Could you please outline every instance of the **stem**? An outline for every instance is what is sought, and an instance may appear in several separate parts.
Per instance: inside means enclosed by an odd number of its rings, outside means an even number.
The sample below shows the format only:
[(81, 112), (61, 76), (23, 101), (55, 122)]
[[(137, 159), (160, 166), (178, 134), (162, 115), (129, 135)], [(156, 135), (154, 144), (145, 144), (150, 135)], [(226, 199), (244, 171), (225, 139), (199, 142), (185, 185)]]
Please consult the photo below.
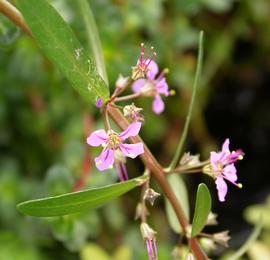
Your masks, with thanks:
[[(171, 188), (165, 176), (164, 171), (160, 164), (156, 160), (146, 145), (144, 145), (144, 153), (140, 156), (142, 160), (146, 166), (151, 172), (161, 187), (165, 195), (171, 203), (173, 207), (180, 224), (184, 231), (190, 225), (184, 214), (183, 210)], [(15, 7), (11, 8), (9, 4), (5, 4), (7, 1), (0, 0), (0, 11), (21, 28), (25, 28), (26, 32), (31, 35), (31, 33), (27, 25), (22, 18), (19, 12)], [(112, 106), (108, 105), (107, 111), (118, 126), (123, 130), (127, 128), (129, 124), (120, 111)], [(189, 244), (197, 260), (203, 260), (208, 259), (204, 252), (201, 248), (196, 237), (194, 237), (189, 239)], [(134, 137), (130, 137), (130, 140), (134, 143), (143, 142), (139, 135)], [(18, 17), (21, 18), (20, 22), (17, 21)], [(16, 19), (12, 19), (15, 17)]]
[(202, 172), (202, 170), (200, 167), (199, 169), (187, 170), (174, 170), (173, 173), (187, 174), (192, 173), (197, 173)]
[[(154, 157), (146, 145), (144, 144), (144, 153), (140, 156), (145, 165), (150, 171), (159, 184), (168, 200), (169, 200), (184, 231), (186, 230), (189, 225), (189, 223), (185, 216), (182, 208), (178, 201), (167, 180), (165, 176), (164, 171), (161, 166)], [(120, 111), (112, 106), (108, 105), (108, 112), (117, 125), (123, 130), (127, 128), (129, 124), (127, 120), (125, 119)], [(197, 239), (195, 237), (189, 239), (190, 246), (196, 257), (196, 259), (200, 260), (207, 259), (207, 258), (203, 250), (201, 249)], [(138, 136), (133, 137), (129, 137), (132, 143), (136, 143), (140, 142), (144, 143), (143, 140)]]
[(0, 12), (1, 12), (8, 18), (24, 31), (26, 33), (30, 36), (32, 36), (32, 34), (29, 28), (25, 22), (20, 12), (11, 4), (8, 1), (4, 0), (0, 0)]
[(192, 96), (190, 104), (184, 127), (183, 132), (180, 139), (174, 156), (171, 163), (167, 169), (167, 171), (171, 171), (174, 169), (178, 162), (180, 158), (183, 148), (187, 135), (191, 119), (192, 111), (193, 111), (194, 103), (198, 85), (198, 82), (200, 78), (202, 69), (203, 53), (203, 31), (201, 31), (199, 37), (199, 48), (197, 64), (195, 78), (193, 86), (193, 89)]
[(126, 96), (118, 97), (117, 97), (113, 100), (116, 102), (124, 101), (139, 97), (141, 94), (140, 92), (132, 94)]
[(112, 101), (123, 92), (132, 84), (133, 81), (130, 77), (129, 79), (126, 84), (126, 85), (121, 88), (118, 88), (116, 87), (112, 95), (111, 94), (111, 98), (110, 100)]
[(211, 161), (207, 160), (202, 162), (201, 162), (195, 165), (189, 166), (180, 166), (176, 168), (171, 172), (165, 172), (168, 173), (178, 173), (187, 172), (195, 170), (199, 170), (202, 171), (203, 166), (207, 165)]
[(104, 124), (106, 132), (107, 131), (111, 129), (110, 123), (108, 115), (107, 106), (106, 106), (102, 114), (104, 119)]

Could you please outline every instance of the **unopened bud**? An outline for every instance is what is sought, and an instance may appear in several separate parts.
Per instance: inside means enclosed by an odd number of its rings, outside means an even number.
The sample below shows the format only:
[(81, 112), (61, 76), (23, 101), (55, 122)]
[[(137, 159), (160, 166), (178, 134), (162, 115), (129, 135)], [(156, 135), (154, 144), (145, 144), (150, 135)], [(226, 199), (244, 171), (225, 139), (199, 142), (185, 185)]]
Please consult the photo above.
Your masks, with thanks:
[(143, 200), (149, 201), (152, 206), (153, 206), (156, 199), (156, 198), (160, 196), (161, 195), (153, 190), (154, 189), (148, 188), (145, 192), (143, 198)]
[(208, 238), (201, 238), (200, 241), (200, 243), (202, 246), (207, 252), (214, 251), (216, 248), (215, 242), (212, 239)]
[(195, 256), (190, 252), (189, 252), (185, 260), (196, 260)]
[(124, 116), (132, 120), (133, 121), (144, 121), (143, 115), (141, 115), (141, 111), (144, 109), (140, 108), (139, 108), (134, 105), (134, 103), (130, 104), (132, 105), (128, 105), (123, 108), (123, 110)]
[(229, 241), (231, 237), (228, 235), (229, 231), (227, 230), (225, 231), (213, 234), (213, 240), (217, 243), (224, 246), (224, 247), (228, 247), (228, 241)]
[(103, 104), (103, 100), (100, 98), (99, 97), (96, 101), (96, 106), (97, 108), (101, 108)]
[(140, 229), (142, 236), (144, 240), (155, 240), (155, 237), (157, 232), (152, 229), (147, 223), (144, 222), (140, 225)]
[(142, 216), (150, 215), (149, 214), (149, 213), (147, 209), (142, 203), (138, 203), (136, 208), (135, 215), (135, 220), (142, 218)]
[(217, 225), (218, 224), (217, 219), (217, 214), (216, 214), (212, 212), (210, 212), (208, 216), (206, 225), (210, 226), (211, 225)]
[(187, 238), (191, 238), (192, 226), (190, 225), (188, 225), (185, 230), (186, 232), (186, 236)]
[(180, 165), (191, 166), (197, 166), (195, 165), (200, 164), (200, 160), (199, 159), (200, 155), (199, 154), (193, 155), (190, 154), (190, 152), (185, 152), (180, 161)]
[(115, 84), (116, 86), (116, 88), (120, 88), (120, 89), (124, 88), (127, 84), (129, 79), (129, 77), (124, 77), (120, 74), (117, 79)]

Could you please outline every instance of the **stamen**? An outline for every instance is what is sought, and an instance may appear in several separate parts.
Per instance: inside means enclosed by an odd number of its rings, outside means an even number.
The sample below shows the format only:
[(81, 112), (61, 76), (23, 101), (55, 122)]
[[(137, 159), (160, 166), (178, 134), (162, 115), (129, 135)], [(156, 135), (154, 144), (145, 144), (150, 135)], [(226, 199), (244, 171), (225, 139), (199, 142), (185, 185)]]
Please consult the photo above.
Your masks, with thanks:
[(237, 186), (241, 189), (243, 186), (241, 183), (238, 183)]
[(226, 176), (222, 175), (222, 177), (237, 187), (241, 189), (243, 186), (241, 183), (236, 183), (228, 179)]
[(176, 93), (174, 89), (171, 89), (169, 92), (170, 96), (174, 96)]
[(239, 155), (238, 158), (238, 160), (242, 160), (243, 159), (243, 155)]

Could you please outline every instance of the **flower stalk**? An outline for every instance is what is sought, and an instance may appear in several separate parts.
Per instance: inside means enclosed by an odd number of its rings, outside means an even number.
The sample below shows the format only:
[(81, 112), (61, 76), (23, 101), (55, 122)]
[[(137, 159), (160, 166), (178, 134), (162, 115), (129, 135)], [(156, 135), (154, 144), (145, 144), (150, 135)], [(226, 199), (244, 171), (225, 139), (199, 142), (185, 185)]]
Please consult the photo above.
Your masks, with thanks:
[[(165, 195), (171, 203), (181, 226), (182, 226), (184, 231), (189, 225), (188, 221), (186, 218), (183, 210), (171, 188), (164, 174), (164, 170), (154, 157), (146, 145), (144, 145), (144, 154), (141, 155), (141, 158), (146, 166), (151, 172), (153, 176), (157, 181), (162, 189)], [(23, 19), (20, 13), (15, 7), (11, 8), (7, 1), (0, 0), (0, 11), (7, 17), (26, 32), (27, 34), (31, 36), (31, 32), (27, 25)], [(112, 106), (108, 105), (107, 111), (111, 117), (119, 127), (123, 130), (128, 127), (128, 122), (119, 110)], [(197, 259), (200, 260), (208, 259), (204, 252), (201, 248), (196, 237), (189, 239), (189, 245)], [(130, 139), (133, 143), (142, 142), (142, 139), (138, 136), (130, 137)]]

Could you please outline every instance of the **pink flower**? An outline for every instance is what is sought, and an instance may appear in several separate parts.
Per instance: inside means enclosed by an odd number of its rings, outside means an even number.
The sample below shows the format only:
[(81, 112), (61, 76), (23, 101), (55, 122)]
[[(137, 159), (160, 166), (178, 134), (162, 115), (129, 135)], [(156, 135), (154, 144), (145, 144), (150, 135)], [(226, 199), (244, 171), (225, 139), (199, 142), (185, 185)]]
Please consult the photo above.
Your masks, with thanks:
[(242, 150), (238, 149), (240, 150), (230, 152), (229, 147), (229, 139), (226, 139), (222, 147), (222, 151), (221, 151), (217, 153), (215, 152), (211, 152), (210, 158), (211, 168), (211, 175), (216, 179), (215, 181), (218, 192), (218, 197), (221, 202), (225, 201), (225, 197), (227, 193), (227, 185), (224, 179), (230, 182), (236, 186), (240, 188), (242, 188), (242, 184), (238, 183), (236, 183), (237, 179), (236, 170), (234, 163), (238, 160), (244, 159), (243, 158), (243, 154)]
[(108, 130), (106, 133), (103, 129), (95, 131), (87, 138), (87, 143), (92, 146), (98, 146), (102, 145), (104, 147), (100, 155), (95, 158), (95, 163), (98, 170), (103, 171), (113, 167), (115, 156), (116, 151), (120, 151), (125, 155), (123, 156), (129, 157), (133, 159), (144, 152), (143, 143), (140, 142), (135, 144), (128, 144), (122, 143), (129, 137), (138, 135), (139, 131), (141, 127), (141, 122), (135, 122), (130, 124), (126, 130), (119, 134), (118, 134), (112, 130)]
[(146, 96), (150, 96), (154, 98), (152, 105), (152, 107), (153, 111), (157, 114), (159, 114), (164, 111), (165, 106), (164, 103), (161, 98), (161, 95), (168, 96), (170, 94), (166, 80), (164, 76), (166, 70), (162, 71), (158, 76), (159, 68), (158, 70), (158, 66), (153, 60), (149, 60), (148, 70), (146, 74), (146, 79), (142, 79), (142, 78), (137, 80), (132, 84), (132, 88), (133, 92), (138, 93), (139, 91), (142, 95)]

